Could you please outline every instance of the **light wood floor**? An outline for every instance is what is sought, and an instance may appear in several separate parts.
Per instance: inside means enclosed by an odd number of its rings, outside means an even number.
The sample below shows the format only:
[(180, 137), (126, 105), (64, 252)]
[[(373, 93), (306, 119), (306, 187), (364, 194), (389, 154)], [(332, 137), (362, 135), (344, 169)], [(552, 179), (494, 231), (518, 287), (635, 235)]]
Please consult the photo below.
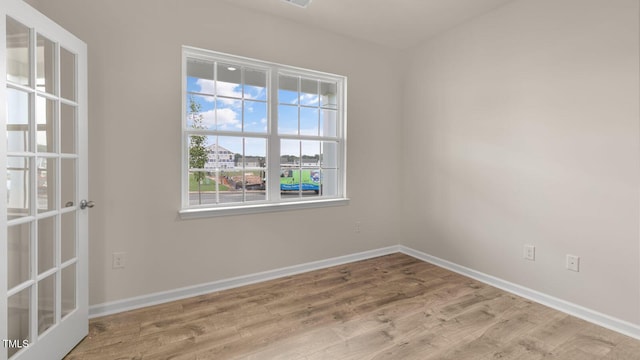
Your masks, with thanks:
[(358, 359), (564, 359), (568, 360), (615, 359), (640, 359), (640, 341), (622, 335), (402, 254), (394, 254), (381, 257), (142, 309), (90, 320), (90, 334), (64, 359), (119, 359)]

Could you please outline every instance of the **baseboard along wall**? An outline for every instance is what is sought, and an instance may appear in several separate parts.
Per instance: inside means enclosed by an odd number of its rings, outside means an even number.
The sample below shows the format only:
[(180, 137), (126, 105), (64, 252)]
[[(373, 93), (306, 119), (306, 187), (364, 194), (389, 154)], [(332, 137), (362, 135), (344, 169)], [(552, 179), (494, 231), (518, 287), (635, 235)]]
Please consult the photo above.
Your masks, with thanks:
[(89, 311), (90, 318), (94, 318), (187, 298), (224, 290), (252, 284), (353, 262), (377, 257), (399, 252), (457, 273), (541, 304), (606, 328), (640, 340), (640, 325), (631, 323), (531, 289), (483, 273), (410, 248), (402, 245), (396, 245), (323, 260), (306, 263), (212, 282), (208, 283), (161, 292), (90, 306)]

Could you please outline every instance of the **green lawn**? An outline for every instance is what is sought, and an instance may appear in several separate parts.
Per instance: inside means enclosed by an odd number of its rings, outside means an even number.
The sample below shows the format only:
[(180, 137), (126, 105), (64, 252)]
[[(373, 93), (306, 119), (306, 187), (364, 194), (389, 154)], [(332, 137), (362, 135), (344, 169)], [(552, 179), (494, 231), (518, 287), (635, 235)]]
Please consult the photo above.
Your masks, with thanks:
[[(212, 179), (207, 177), (201, 181), (203, 182), (200, 187), (200, 191), (216, 191), (216, 182)], [(194, 175), (190, 173), (189, 178), (189, 191), (194, 192), (198, 192), (198, 183), (194, 179)], [(221, 184), (220, 183), (219, 188), (220, 191), (225, 191), (229, 190), (228, 186)]]

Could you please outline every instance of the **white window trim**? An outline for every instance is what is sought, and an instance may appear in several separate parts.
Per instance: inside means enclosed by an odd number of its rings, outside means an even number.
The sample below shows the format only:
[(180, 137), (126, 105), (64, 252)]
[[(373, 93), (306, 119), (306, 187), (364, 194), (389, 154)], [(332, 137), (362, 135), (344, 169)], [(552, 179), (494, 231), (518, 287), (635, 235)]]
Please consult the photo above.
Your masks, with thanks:
[[(261, 213), (348, 205), (346, 168), (347, 162), (347, 77), (253, 59), (186, 46), (182, 46), (182, 52), (181, 100), (182, 104), (181, 141), (182, 151), (181, 162), (181, 208), (178, 212), (182, 219), (189, 219), (222, 216)], [(280, 162), (280, 139), (289, 137), (277, 134), (277, 104), (278, 74), (314, 77), (314, 79), (336, 81), (343, 84), (339, 89), (338, 104), (338, 137), (341, 153), (337, 160), (339, 172), (338, 184), (341, 194), (337, 196), (321, 196), (317, 198), (309, 198), (281, 199), (280, 194), (280, 181), (268, 181), (276, 177), (270, 174), (267, 180), (267, 200), (242, 203), (218, 204), (207, 204), (199, 206), (189, 206), (189, 182), (185, 174), (189, 171), (186, 129), (186, 98), (187, 58), (195, 58), (210, 61), (212, 57), (219, 61), (225, 61), (254, 68), (261, 68), (267, 70), (267, 87), (270, 91), (267, 103), (268, 107), (268, 131), (266, 136), (268, 144), (267, 153), (268, 169), (275, 169), (279, 174)], [(293, 136), (289, 138), (305, 140), (305, 136)], [(308, 140), (323, 141), (322, 138), (309, 137)], [(243, 133), (237, 133), (232, 136), (242, 136)]]

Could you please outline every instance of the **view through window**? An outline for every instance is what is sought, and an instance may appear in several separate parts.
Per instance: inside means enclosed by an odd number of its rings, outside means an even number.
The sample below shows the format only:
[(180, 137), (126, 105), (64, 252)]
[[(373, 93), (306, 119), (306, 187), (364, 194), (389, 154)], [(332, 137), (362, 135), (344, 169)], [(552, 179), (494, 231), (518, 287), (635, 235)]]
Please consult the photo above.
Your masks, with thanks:
[(183, 48), (184, 71), (184, 100), (183, 133), (184, 149), (183, 208), (217, 208), (298, 202), (309, 202), (345, 198), (345, 93), (346, 81), (344, 77), (196, 49)]

